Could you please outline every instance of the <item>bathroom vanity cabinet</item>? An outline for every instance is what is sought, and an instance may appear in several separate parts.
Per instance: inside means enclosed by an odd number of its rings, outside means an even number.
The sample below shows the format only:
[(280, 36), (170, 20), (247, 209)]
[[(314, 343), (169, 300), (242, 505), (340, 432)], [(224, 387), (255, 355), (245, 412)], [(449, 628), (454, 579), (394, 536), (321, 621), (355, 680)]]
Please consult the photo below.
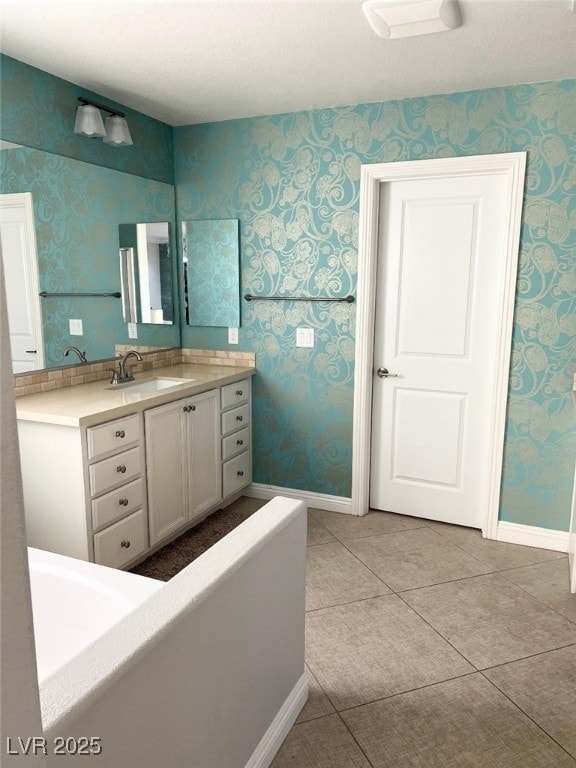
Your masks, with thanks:
[(222, 498), (222, 484), (220, 476), (219, 391), (210, 391), (199, 395), (145, 411), (146, 457), (149, 486), (149, 506), (150, 544), (154, 545), (169, 537), (218, 503)]
[[(181, 387), (171, 394), (143, 397), (132, 405), (121, 408), (122, 416), (87, 425), (76, 425), (34, 420), (28, 416), (18, 421), (28, 542), (30, 546), (117, 568), (129, 567), (212, 512), (233, 500), (251, 480), (251, 388), (250, 375), (231, 383), (194, 394), (194, 388), (186, 398)], [(112, 411), (103, 410), (101, 418)]]

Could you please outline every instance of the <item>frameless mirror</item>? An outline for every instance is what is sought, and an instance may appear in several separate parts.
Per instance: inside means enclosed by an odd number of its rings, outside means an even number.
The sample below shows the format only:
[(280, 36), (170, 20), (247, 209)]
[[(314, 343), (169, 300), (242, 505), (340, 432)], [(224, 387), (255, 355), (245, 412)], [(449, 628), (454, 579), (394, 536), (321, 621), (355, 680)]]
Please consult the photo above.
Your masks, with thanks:
[[(124, 222), (150, 222), (163, 220), (171, 222), (172, 285), (177, 275), (174, 243), (175, 199), (173, 185), (26, 147), (0, 142), (0, 201), (10, 195), (27, 195), (32, 200), (31, 228), (37, 251), (31, 255), (31, 263), (38, 267), (37, 286), (12, 262), (12, 277), (21, 290), (30, 289), (30, 306), (34, 307), (41, 331), (38, 340), (25, 339), (24, 352), (31, 359), (19, 371), (62, 366), (79, 362), (74, 352), (66, 354), (66, 349), (77, 347), (91, 362), (114, 357), (115, 344), (129, 343), (128, 329), (122, 315), (118, 261), (118, 226)], [(171, 322), (138, 325), (138, 345), (172, 348), (180, 345), (180, 324), (174, 311)], [(10, 257), (5, 248), (4, 262)], [(27, 353), (42, 350), (43, 355)]]
[(119, 225), (121, 290), (124, 322), (165, 325), (174, 323), (172, 264), (170, 241), (170, 229), (168, 221), (148, 223), (124, 224)]
[(240, 327), (239, 226), (239, 221), (235, 219), (219, 220), (185, 221), (182, 225), (183, 281), (184, 291), (184, 321), (188, 326)]

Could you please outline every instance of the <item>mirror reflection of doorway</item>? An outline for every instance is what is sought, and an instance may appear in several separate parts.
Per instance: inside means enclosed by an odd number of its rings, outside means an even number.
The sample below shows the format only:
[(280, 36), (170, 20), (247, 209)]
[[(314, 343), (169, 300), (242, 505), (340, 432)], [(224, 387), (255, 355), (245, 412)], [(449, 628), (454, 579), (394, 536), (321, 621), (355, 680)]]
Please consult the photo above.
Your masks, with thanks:
[(173, 273), (170, 244), (169, 224), (165, 222), (126, 224), (120, 225), (120, 264), (124, 321), (151, 324), (172, 324), (174, 320), (173, 291), (172, 277)]
[(16, 374), (40, 369), (44, 367), (44, 358), (36, 242), (32, 197), (31, 193), (0, 194), (0, 243), (6, 287), (13, 371)]

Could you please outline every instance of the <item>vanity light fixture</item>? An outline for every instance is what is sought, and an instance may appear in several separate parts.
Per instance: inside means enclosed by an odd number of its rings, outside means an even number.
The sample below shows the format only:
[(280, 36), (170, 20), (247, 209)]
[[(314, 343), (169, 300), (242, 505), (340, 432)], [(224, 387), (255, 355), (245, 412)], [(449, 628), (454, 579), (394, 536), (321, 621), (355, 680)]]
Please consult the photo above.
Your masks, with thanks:
[[(91, 138), (102, 138), (105, 143), (117, 146), (125, 146), (133, 144), (127, 122), (125, 113), (114, 110), (100, 103), (89, 100), (84, 97), (77, 97), (81, 104), (77, 109), (74, 133)], [(110, 113), (104, 124), (100, 110)]]
[(366, 0), (362, 5), (362, 9), (371, 26), (378, 35), (386, 39), (393, 39), (451, 30), (462, 25), (462, 20), (457, 0)]

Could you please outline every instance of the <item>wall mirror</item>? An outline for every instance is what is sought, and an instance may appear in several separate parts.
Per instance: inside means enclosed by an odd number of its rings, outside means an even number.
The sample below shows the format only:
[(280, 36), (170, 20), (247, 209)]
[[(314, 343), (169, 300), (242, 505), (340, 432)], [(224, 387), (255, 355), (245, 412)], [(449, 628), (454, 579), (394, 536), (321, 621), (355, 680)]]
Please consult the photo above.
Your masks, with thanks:
[[(50, 295), (40, 298), (37, 290), (33, 298), (38, 304), (45, 367), (57, 367), (79, 363), (73, 352), (65, 356), (66, 348), (73, 346), (85, 353), (89, 362), (114, 357), (115, 344), (131, 344), (171, 348), (180, 346), (180, 322), (174, 322), (175, 287), (173, 293), (172, 321), (168, 322), (138, 324), (137, 339), (130, 339), (122, 310), (120, 275), (118, 264), (119, 225), (128, 222), (170, 222), (170, 237), (174, 237), (175, 207), (174, 187), (168, 184), (34, 149), (0, 142), (0, 190), (2, 195), (29, 193), (32, 199), (39, 290)], [(177, 265), (172, 242), (170, 261), (172, 265), (172, 286), (176, 285)], [(70, 320), (82, 320), (82, 335), (71, 335)], [(25, 370), (37, 370), (40, 365), (32, 365)]]
[(184, 323), (191, 326), (240, 327), (240, 276), (239, 253), (239, 221), (235, 219), (217, 220), (188, 221), (182, 222), (182, 237), (184, 304), (183, 309)]
[(119, 252), (123, 318), (126, 323), (170, 324), (174, 323), (173, 278), (172, 251), (170, 240), (170, 226), (168, 222), (153, 222), (151, 223), (121, 224), (119, 228)]

